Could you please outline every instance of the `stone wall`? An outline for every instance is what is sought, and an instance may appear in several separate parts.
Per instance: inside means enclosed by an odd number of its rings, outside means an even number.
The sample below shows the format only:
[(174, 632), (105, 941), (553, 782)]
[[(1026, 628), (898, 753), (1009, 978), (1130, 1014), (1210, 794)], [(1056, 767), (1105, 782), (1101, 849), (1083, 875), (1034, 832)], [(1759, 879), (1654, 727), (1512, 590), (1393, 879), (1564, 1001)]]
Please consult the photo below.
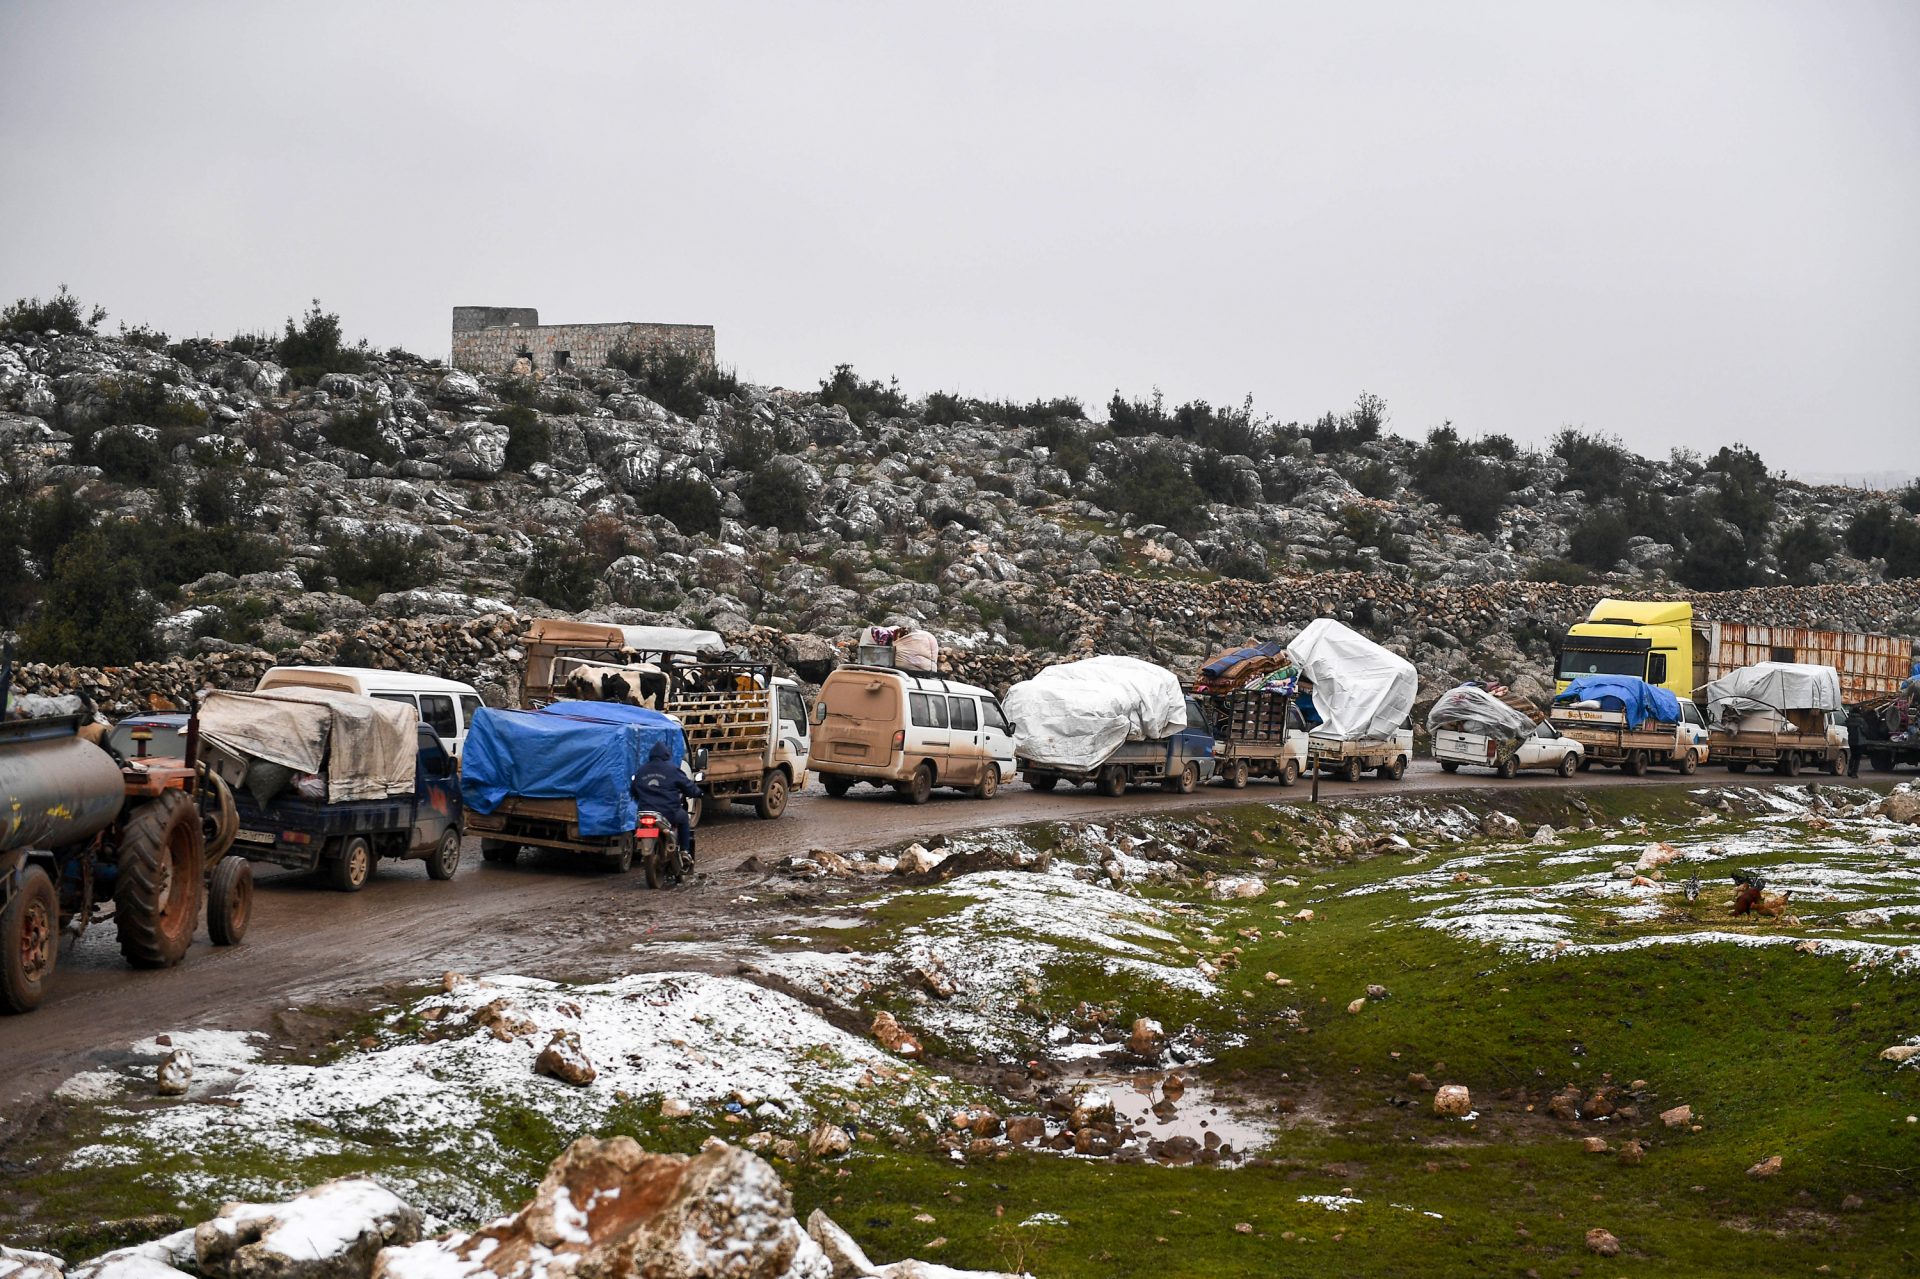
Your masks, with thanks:
[[(461, 307), (454, 310), (451, 363), (468, 372), (503, 374), (524, 371), (546, 376), (557, 371), (584, 371), (606, 366), (610, 354), (619, 347), (662, 349), (694, 358), (709, 368), (715, 362), (715, 339), (713, 326), (630, 322), (603, 324), (549, 325), (519, 322), (522, 316), (538, 321), (533, 309)], [(530, 356), (530, 368), (515, 370), (516, 361)], [(474, 328), (477, 319), (494, 321)]]

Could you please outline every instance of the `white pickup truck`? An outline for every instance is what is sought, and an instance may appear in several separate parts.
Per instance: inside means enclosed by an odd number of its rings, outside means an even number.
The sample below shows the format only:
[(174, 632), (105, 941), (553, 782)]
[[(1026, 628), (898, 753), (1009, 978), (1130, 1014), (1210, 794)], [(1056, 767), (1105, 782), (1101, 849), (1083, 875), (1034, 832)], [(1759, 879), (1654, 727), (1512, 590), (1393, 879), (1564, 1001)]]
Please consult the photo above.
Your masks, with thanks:
[(1382, 779), (1397, 780), (1402, 777), (1413, 754), (1413, 735), (1410, 728), (1402, 728), (1389, 737), (1350, 738), (1317, 729), (1309, 735), (1308, 766), (1343, 781), (1358, 781), (1363, 771), (1372, 770)]
[(1435, 730), (1432, 739), (1433, 753), (1444, 772), (1455, 773), (1463, 766), (1492, 768), (1501, 778), (1511, 778), (1523, 770), (1552, 770), (1567, 778), (1574, 774), (1584, 756), (1584, 748), (1580, 742), (1559, 733), (1552, 724), (1543, 722), (1521, 740), (1515, 749), (1502, 756), (1500, 741), (1486, 734), (1450, 729)]

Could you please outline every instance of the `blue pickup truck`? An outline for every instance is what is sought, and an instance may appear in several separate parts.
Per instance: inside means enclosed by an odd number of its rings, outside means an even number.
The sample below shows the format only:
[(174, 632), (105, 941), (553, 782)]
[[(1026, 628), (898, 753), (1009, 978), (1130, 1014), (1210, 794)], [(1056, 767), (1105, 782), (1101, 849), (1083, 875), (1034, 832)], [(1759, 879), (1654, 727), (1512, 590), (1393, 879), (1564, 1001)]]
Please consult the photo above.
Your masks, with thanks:
[(247, 785), (234, 787), (240, 827), (232, 849), (246, 858), (303, 871), (325, 870), (332, 886), (343, 891), (357, 891), (369, 881), (378, 860), (423, 860), (431, 879), (450, 880), (460, 864), (464, 821), (456, 764), (430, 726), (418, 725), (418, 745), (413, 793), (374, 799), (334, 802), (303, 797), (294, 786), (284, 787), (262, 804)]
[(1023, 756), (1017, 760), (1024, 780), (1038, 791), (1052, 791), (1062, 780), (1076, 786), (1092, 782), (1101, 796), (1118, 797), (1131, 786), (1156, 784), (1173, 793), (1191, 793), (1205, 780), (1214, 776), (1216, 740), (1206, 713), (1194, 697), (1186, 697), (1186, 726), (1167, 738), (1124, 742), (1091, 767), (1077, 767)]

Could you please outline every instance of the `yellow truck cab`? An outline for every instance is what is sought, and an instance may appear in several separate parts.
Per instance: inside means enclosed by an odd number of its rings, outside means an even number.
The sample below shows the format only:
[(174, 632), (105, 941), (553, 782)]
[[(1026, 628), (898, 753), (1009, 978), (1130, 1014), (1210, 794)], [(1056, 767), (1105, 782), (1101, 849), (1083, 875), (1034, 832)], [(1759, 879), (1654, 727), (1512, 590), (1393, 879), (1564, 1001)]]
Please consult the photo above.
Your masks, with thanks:
[(1594, 606), (1587, 620), (1570, 627), (1562, 643), (1556, 675), (1556, 694), (1565, 690), (1570, 680), (1581, 675), (1604, 674), (1637, 677), (1668, 690), (1683, 701), (1693, 700), (1696, 689), (1706, 682), (1707, 636), (1697, 632), (1690, 602), (1606, 599)]

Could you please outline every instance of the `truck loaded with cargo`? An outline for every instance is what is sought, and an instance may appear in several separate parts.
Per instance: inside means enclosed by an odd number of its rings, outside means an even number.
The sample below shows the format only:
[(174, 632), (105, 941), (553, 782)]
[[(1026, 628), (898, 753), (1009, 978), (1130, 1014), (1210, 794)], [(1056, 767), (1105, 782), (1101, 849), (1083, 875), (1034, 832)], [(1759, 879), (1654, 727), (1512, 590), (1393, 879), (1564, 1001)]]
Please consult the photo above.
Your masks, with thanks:
[(1119, 796), (1131, 785), (1157, 784), (1174, 793), (1190, 793), (1215, 772), (1215, 736), (1199, 703), (1184, 693), (1177, 678), (1164, 668), (1127, 656), (1100, 656), (1052, 666), (1009, 690), (1006, 707), (1013, 724), (1015, 754), (1022, 777), (1038, 790), (1051, 790), (1063, 781), (1074, 785), (1093, 784), (1103, 796)]
[[(657, 825), (644, 835), (632, 782), (657, 745), (664, 746), (673, 765), (687, 769), (686, 737), (678, 720), (654, 710), (611, 702), (562, 700), (536, 711), (480, 709), (469, 732), (460, 781), (469, 829), (480, 837), (484, 861), (510, 865), (527, 849), (550, 849), (596, 860), (622, 874), (640, 859), (650, 887), (678, 881), (691, 866), (692, 849), (662, 844)], [(687, 815), (697, 823), (696, 804)]]
[(239, 817), (235, 848), (245, 858), (306, 872), (324, 872), (335, 889), (353, 893), (366, 885), (381, 860), (421, 860), (433, 880), (450, 880), (460, 864), (463, 820), (454, 758), (412, 706), (329, 688), (287, 684), (256, 693), (210, 692), (198, 712), (209, 768), (232, 788)]
[[(205, 904), (209, 933), (216, 945), (239, 943), (251, 919), (252, 877), (246, 861), (225, 855), (234, 832), (232, 797), (199, 763), (197, 731), (190, 726), (181, 756), (145, 756), (146, 730), (135, 730), (132, 755), (117, 755), (95, 742), (96, 728), (71, 716), (0, 722), (0, 1011), (18, 1014), (41, 1004), (54, 979), (61, 938), (111, 917), (123, 956), (137, 968), (162, 968), (180, 962), (190, 945)], [(7, 673), (0, 668), (0, 721), (4, 720)]]
[(803, 691), (795, 681), (775, 676), (770, 663), (738, 659), (728, 654), (721, 636), (711, 631), (536, 618), (523, 639), (526, 657), (520, 700), (523, 708), (538, 708), (560, 698), (636, 705), (673, 715), (685, 730), (687, 750), (707, 753), (702, 788), (707, 800), (751, 805), (761, 818), (774, 819), (785, 813), (791, 794), (806, 785), (811, 749), (809, 711)]
[(1875, 770), (1883, 772), (1906, 766), (1920, 766), (1920, 652), (1916, 652), (1910, 674), (1895, 691), (1865, 701), (1853, 707), (1852, 714), (1861, 734), (1860, 756)]
[(1266, 778), (1291, 786), (1307, 768), (1309, 728), (1296, 702), (1299, 675), (1287, 657), (1284, 644), (1269, 642), (1224, 651), (1207, 659), (1193, 685), (1193, 695), (1215, 735), (1216, 776), (1234, 789), (1245, 788), (1250, 778)]
[(1834, 776), (1847, 771), (1850, 758), (1839, 675), (1831, 665), (1767, 662), (1733, 670), (1705, 685), (1712, 759), (1738, 774), (1754, 767), (1768, 767), (1785, 776), (1796, 776), (1803, 767), (1820, 766)]
[(1578, 766), (1582, 772), (1597, 764), (1611, 765), (1632, 776), (1643, 775), (1651, 765), (1669, 766), (1683, 774), (1691, 774), (1709, 758), (1710, 744), (1704, 719), (1693, 701), (1681, 699), (1671, 691), (1632, 676), (1590, 675), (1573, 679), (1556, 695), (1549, 719), (1557, 731), (1581, 744), (1584, 752)]
[(1551, 770), (1566, 778), (1576, 772), (1584, 756), (1583, 744), (1560, 733), (1532, 704), (1508, 690), (1471, 682), (1453, 688), (1437, 698), (1426, 719), (1434, 756), (1443, 770), (1452, 774), (1464, 766), (1491, 768), (1500, 777), (1510, 779), (1523, 770)]
[(1409, 717), (1419, 682), (1412, 664), (1336, 620), (1322, 617), (1311, 622), (1287, 646), (1287, 655), (1298, 670), (1304, 702), (1303, 714), (1310, 726), (1308, 767), (1347, 781), (1357, 781), (1369, 769), (1384, 779), (1403, 777), (1414, 750)]

